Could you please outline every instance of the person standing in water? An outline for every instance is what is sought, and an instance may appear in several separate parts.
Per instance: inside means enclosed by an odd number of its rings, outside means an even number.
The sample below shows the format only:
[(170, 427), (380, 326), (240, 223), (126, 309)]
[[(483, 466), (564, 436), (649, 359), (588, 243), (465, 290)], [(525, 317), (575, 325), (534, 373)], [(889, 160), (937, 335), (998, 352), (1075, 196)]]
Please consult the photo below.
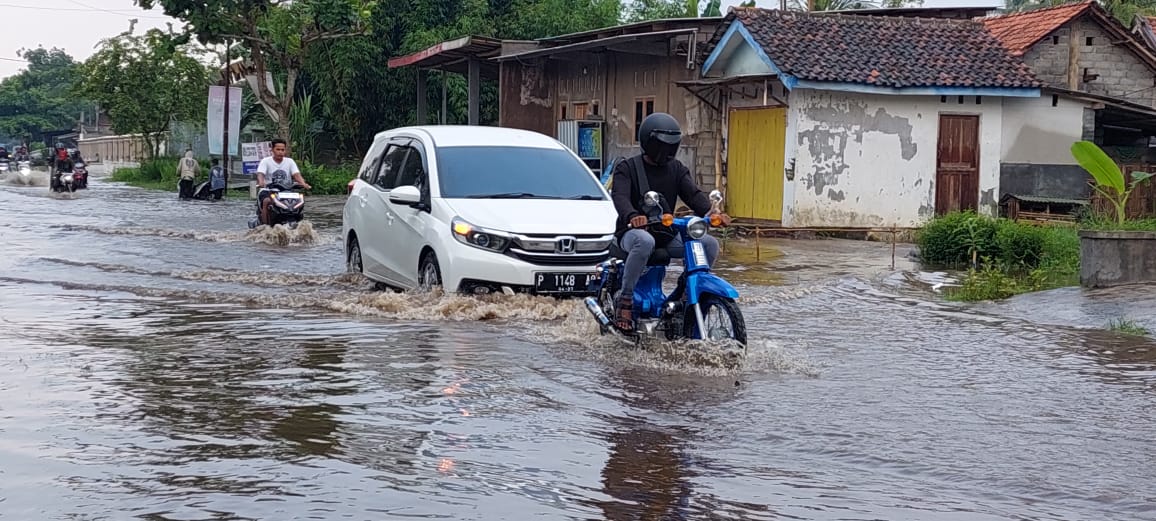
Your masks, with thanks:
[(194, 156), (192, 150), (187, 150), (179, 165), (179, 174), (180, 178), (179, 185), (179, 198), (184, 200), (193, 198), (194, 183), (197, 176), (200, 172), (200, 165)]

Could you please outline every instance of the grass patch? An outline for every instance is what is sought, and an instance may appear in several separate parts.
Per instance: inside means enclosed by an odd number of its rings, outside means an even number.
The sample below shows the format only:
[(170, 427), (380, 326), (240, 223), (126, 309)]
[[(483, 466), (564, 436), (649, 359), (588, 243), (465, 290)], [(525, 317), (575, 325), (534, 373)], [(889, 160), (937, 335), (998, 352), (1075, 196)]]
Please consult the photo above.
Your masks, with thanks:
[(1151, 218), (1145, 219), (1127, 220), (1122, 224), (1116, 221), (1101, 217), (1091, 217), (1081, 222), (1081, 228), (1091, 230), (1128, 231), (1156, 231), (1156, 219)]
[[(111, 180), (147, 189), (176, 192), (179, 178), (178, 171), (179, 157), (163, 157), (142, 162), (139, 167), (118, 168), (111, 174)], [(328, 166), (322, 165), (313, 165), (303, 161), (300, 166), (306, 180), (312, 186), (311, 195), (340, 195), (346, 193), (346, 184), (357, 175), (357, 166), (353, 165)], [(203, 173), (197, 178), (197, 182), (205, 181), (212, 164), (208, 161), (200, 161)], [(232, 190), (225, 193), (232, 194)]]
[(1107, 330), (1123, 334), (1137, 336), (1146, 336), (1150, 334), (1148, 330), (1134, 321), (1126, 318), (1119, 318), (1108, 321)]
[(949, 290), (946, 295), (949, 300), (964, 301), (999, 300), (1023, 293), (1074, 285), (1078, 283), (1079, 261), (1079, 240), (1076, 226), (1037, 226), (981, 216), (971, 212), (954, 212), (931, 221), (918, 232), (916, 239), (923, 262), (930, 265), (954, 268), (969, 267), (960, 287)]

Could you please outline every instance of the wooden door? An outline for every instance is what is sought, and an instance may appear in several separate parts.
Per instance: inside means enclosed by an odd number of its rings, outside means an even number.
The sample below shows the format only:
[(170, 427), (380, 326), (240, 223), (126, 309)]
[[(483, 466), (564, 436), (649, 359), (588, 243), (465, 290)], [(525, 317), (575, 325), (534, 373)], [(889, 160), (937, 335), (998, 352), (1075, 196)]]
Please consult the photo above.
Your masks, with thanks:
[(786, 131), (786, 107), (781, 107), (750, 109), (733, 109), (729, 114), (727, 160), (726, 211), (734, 217), (775, 221), (781, 221), (783, 212), (785, 143)]
[(940, 115), (937, 155), (936, 186), (936, 196), (935, 207), (937, 216), (954, 211), (974, 210), (978, 209), (979, 189), (979, 115)]

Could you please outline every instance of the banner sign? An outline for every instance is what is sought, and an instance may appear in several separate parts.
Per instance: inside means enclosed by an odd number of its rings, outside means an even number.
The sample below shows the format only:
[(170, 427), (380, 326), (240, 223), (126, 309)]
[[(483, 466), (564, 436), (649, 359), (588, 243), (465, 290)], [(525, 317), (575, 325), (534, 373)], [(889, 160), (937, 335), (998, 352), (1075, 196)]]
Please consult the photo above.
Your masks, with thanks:
[[(209, 154), (216, 155), (223, 155), (223, 147), (225, 86), (209, 86), (207, 121), (207, 129)], [(240, 88), (230, 86), (229, 91), (229, 152), (231, 156), (237, 156), (240, 131), (242, 92)]]
[(263, 158), (271, 156), (271, 146), (268, 140), (263, 142), (247, 143), (242, 144), (242, 159), (243, 173), (247, 175), (254, 175), (260, 162)]

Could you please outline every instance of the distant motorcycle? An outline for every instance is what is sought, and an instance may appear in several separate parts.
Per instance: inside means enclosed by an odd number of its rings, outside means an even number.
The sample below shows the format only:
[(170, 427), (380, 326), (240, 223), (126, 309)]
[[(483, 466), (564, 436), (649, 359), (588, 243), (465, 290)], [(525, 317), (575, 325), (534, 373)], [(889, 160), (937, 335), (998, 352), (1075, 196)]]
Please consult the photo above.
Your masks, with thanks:
[(32, 176), (31, 161), (17, 161), (17, 169), (16, 180), (21, 184), (28, 185), (32, 185)]
[(88, 173), (86, 165), (83, 161), (75, 161), (72, 172), (76, 189), (86, 189), (88, 182)]
[[(645, 213), (648, 219), (647, 227), (657, 233), (678, 234), (684, 245), (684, 269), (673, 292), (667, 295), (662, 286), (671, 257), (665, 248), (657, 247), (647, 261), (645, 269), (635, 288), (633, 298), (636, 339), (662, 331), (667, 340), (692, 339), (718, 340), (731, 339), (746, 347), (747, 341), (745, 320), (736, 300), (740, 295), (733, 286), (711, 272), (701, 239), (707, 234), (711, 226), (719, 226), (718, 215), (723, 196), (716, 190), (709, 195), (714, 209), (706, 219), (694, 216), (676, 218), (662, 211), (660, 195), (652, 191), (645, 193)], [(595, 268), (600, 276), (591, 288), (598, 296), (584, 299), (587, 309), (599, 323), (602, 334), (620, 333), (609, 317), (613, 316), (615, 295), (620, 288), (626, 252), (614, 244), (611, 249), (613, 257)]]
[(74, 174), (71, 172), (65, 172), (54, 169), (50, 179), (50, 191), (57, 193), (67, 192), (74, 193), (77, 188)]
[(10, 159), (6, 158), (0, 158), (0, 176), (7, 175), (11, 168)]

